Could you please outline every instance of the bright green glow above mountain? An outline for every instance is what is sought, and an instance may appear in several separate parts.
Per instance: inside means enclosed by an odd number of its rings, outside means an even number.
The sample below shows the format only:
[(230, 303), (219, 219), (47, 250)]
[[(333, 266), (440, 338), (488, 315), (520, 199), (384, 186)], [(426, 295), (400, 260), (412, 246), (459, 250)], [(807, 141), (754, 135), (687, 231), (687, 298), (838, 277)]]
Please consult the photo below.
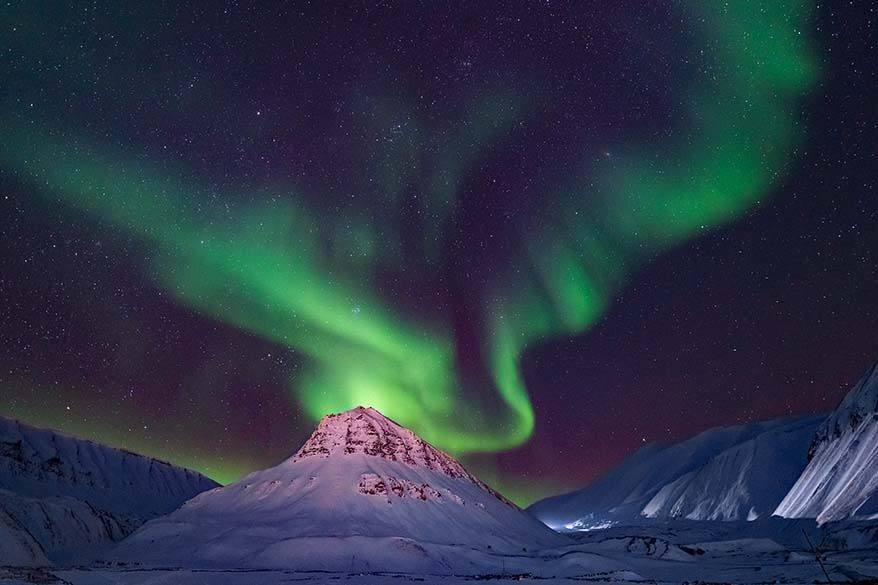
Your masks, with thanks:
[[(291, 395), (313, 419), (362, 404), (371, 405), (443, 448), (456, 453), (507, 450), (528, 440), (535, 419), (519, 363), (525, 349), (547, 338), (581, 333), (599, 319), (629, 274), (649, 257), (748, 212), (768, 196), (794, 153), (799, 135), (797, 108), (817, 75), (808, 41), (808, 3), (792, 1), (685, 4), (685, 15), (704, 50), (695, 76), (678, 93), (683, 115), (671, 133), (630, 143), (596, 163), (594, 153), (584, 151), (580, 170), (563, 185), (547, 185), (542, 208), (521, 237), (520, 256), (511, 255), (489, 281), (480, 302), (484, 365), (495, 388), (472, 401), (471, 381), (459, 371), (455, 332), (448, 315), (427, 305), (420, 311), (395, 307), (375, 284), (381, 272), (434, 267), (445, 228), (457, 204), (464, 177), (529, 114), (530, 97), (521, 88), (498, 89), (473, 102), (459, 129), (432, 140), (437, 162), (417, 203), (429, 218), (419, 259), (381, 228), (381, 208), (366, 212), (317, 210), (295, 185), (269, 185), (254, 198), (245, 193), (213, 194), (190, 171), (168, 170), (73, 131), (61, 133), (41, 124), (6, 123), (0, 161), (47, 196), (86, 213), (141, 242), (143, 268), (159, 286), (188, 307), (305, 355), (307, 368), (290, 375)], [(430, 125), (426, 120), (412, 124), (369, 163), (391, 202), (400, 202), (423, 154), (417, 151)], [(379, 120), (394, 120), (406, 107), (399, 103), (375, 114)]]

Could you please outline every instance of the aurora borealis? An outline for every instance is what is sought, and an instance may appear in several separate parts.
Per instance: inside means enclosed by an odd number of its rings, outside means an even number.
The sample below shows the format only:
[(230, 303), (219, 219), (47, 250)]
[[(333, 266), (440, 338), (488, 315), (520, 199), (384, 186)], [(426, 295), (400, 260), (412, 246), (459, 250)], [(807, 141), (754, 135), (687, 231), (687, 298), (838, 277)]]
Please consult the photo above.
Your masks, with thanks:
[[(836, 96), (840, 60), (860, 53), (828, 32), (855, 18), (803, 0), (724, 2), (525, 4), (503, 8), (423, 5), (270, 7), (263, 4), (144, 6), (110, 3), (58, 9), (48, 18), (24, 2), (0, 9), (2, 76), (3, 293), (0, 414), (56, 427), (194, 467), (224, 482), (293, 452), (320, 416), (362, 404), (373, 406), (464, 460), (519, 501), (589, 478), (643, 442), (684, 436), (708, 426), (828, 408), (876, 350), (875, 208), (868, 159), (827, 160), (871, 143), (858, 119), (867, 113), (868, 96)], [(840, 349), (833, 359), (818, 352), (829, 343)]]

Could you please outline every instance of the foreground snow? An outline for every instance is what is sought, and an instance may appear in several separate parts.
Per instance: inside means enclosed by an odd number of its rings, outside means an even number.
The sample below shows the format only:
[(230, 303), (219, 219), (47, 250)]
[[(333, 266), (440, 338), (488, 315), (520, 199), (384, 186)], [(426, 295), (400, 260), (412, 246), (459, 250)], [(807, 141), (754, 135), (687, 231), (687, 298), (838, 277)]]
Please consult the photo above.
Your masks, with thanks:
[[(642, 525), (619, 527), (577, 534), (574, 541), (564, 546), (518, 555), (495, 555), (492, 560), (495, 568), (475, 575), (443, 575), (420, 571), (391, 572), (378, 569), (364, 570), (309, 571), (272, 569), (148, 568), (134, 564), (105, 567), (54, 569), (41, 574), (33, 574), (30, 583), (54, 577), (75, 585), (142, 585), (177, 584), (246, 585), (284, 583), (354, 583), (368, 585), (419, 583), (449, 585), (487, 581), (499, 583), (544, 582), (567, 584), (588, 582), (676, 584), (686, 582), (700, 582), (743, 584), (770, 583), (825, 583), (827, 579), (811, 548), (809, 541), (821, 551), (821, 561), (832, 582), (876, 582), (878, 578), (878, 524), (857, 522), (819, 526), (812, 521), (773, 518), (752, 522), (690, 521), (644, 521)], [(27, 572), (0, 569), (0, 584), (29, 582)], [(460, 547), (446, 550), (459, 563), (473, 554), (473, 550)], [(387, 543), (375, 538), (370, 546), (376, 561), (381, 562), (381, 550)], [(344, 552), (345, 539), (323, 542)]]
[[(324, 574), (300, 573), (289, 571), (208, 571), (202, 572), (157, 570), (124, 572), (102, 571), (56, 571), (54, 575), (72, 585), (275, 585), (295, 583), (312, 584), (399, 585), (418, 583), (426, 585), (460, 585), (486, 581), (499, 584), (508, 583), (537, 582), (527, 577), (507, 575), (480, 577), (392, 574), (339, 573)], [(636, 580), (625, 580), (624, 576), (615, 577), (599, 578), (597, 582), (626, 583), (641, 583)], [(552, 579), (552, 583), (568, 585), (582, 585), (583, 579)], [(0, 585), (15, 584), (40, 581), (4, 580), (0, 568)]]

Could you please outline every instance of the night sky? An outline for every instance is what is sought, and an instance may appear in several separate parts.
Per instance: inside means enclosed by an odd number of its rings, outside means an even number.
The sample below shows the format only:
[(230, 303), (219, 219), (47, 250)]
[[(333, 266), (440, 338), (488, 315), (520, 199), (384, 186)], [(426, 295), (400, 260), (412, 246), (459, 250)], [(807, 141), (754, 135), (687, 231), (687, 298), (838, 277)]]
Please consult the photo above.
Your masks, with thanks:
[(681, 439), (712, 426), (830, 410), (878, 355), (878, 264), (876, 8), (869, 2), (600, 0), (595, 2), (445, 3), (85, 2), (8, 2), (0, 10), (0, 414), (55, 428), (192, 467), (224, 483), (278, 462), (296, 450), (322, 415), (362, 404), (373, 406), (448, 451), (520, 503), (583, 484), (647, 442)]

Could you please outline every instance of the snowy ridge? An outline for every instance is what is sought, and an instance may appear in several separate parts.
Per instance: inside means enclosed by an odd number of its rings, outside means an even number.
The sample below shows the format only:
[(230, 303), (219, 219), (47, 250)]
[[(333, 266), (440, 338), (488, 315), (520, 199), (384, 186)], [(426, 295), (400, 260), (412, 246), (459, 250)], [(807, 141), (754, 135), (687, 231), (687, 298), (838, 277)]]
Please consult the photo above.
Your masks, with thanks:
[(684, 518), (692, 520), (749, 520), (770, 515), (807, 464), (807, 447), (817, 427), (825, 417), (819, 415), (787, 418), (738, 426), (711, 429), (682, 442), (669, 445), (650, 445), (635, 453), (615, 468), (584, 489), (539, 501), (529, 508), (529, 512), (555, 529), (579, 531), (647, 518)]
[(712, 429), (674, 445), (649, 445), (584, 489), (539, 501), (528, 510), (550, 526), (560, 530), (579, 531), (653, 519), (682, 518), (693, 520), (753, 520), (773, 515), (789, 518), (815, 518), (819, 522), (878, 518), (878, 364), (869, 369), (829, 416), (791, 417), (742, 426)]
[(809, 417), (767, 428), (755, 436), (719, 453), (698, 469), (685, 474), (662, 488), (644, 507), (642, 515), (652, 518), (664, 518), (679, 517), (698, 520), (750, 520), (770, 516), (806, 464), (806, 454), (803, 448), (813, 434), (814, 424), (820, 417)]
[(388, 571), (485, 572), (485, 559), (568, 544), (569, 540), (507, 502), (465, 470), (458, 462), (372, 409), (358, 408), (344, 413), (325, 417), (303, 447), (293, 456), (272, 468), (256, 472), (233, 484), (198, 495), (172, 514), (150, 521), (112, 551), (108, 560), (138, 561), (157, 566), (252, 568), (292, 568), (314, 570), (363, 570), (376, 566)]
[(0, 564), (44, 564), (58, 554), (80, 546), (93, 545), (122, 538), (148, 519), (171, 511), (193, 496), (219, 485), (204, 476), (157, 460), (0, 417)]
[(818, 429), (809, 451), (810, 461), (798, 480), (777, 508), (775, 514), (785, 517), (815, 517), (819, 523), (856, 517), (867, 518), (878, 517), (878, 364), (869, 369), (856, 385), (848, 393), (837, 408)]
[[(0, 488), (23, 493), (32, 496), (79, 496), (104, 509), (151, 516), (167, 512), (195, 494), (218, 485), (211, 480), (195, 472), (162, 461), (65, 435), (54, 431), (35, 428), (16, 421), (0, 417)], [(137, 496), (136, 506), (129, 500)]]

